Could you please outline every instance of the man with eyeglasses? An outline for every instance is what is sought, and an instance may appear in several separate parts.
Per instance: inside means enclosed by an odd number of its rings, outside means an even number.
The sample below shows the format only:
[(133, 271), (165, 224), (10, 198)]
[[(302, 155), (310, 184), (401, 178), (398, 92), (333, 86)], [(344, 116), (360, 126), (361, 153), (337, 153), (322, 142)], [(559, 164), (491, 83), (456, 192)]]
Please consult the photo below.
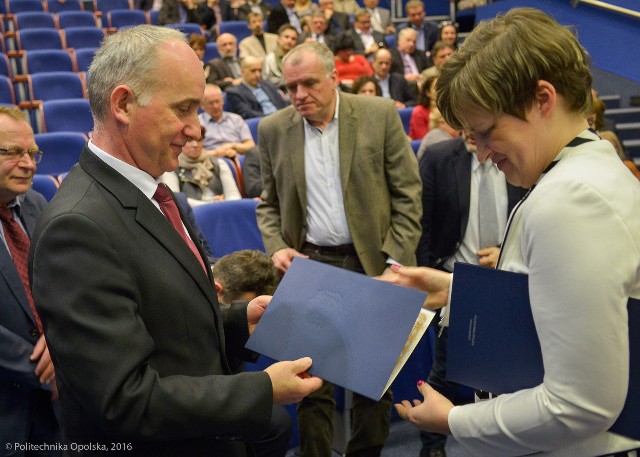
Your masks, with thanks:
[[(46, 203), (44, 197), (31, 188), (32, 179), (42, 155), (35, 142), (33, 131), (20, 109), (0, 106), (0, 240), (0, 338), (0, 425), (0, 452), (12, 455), (25, 455), (18, 449), (13, 449), (14, 443), (46, 443), (55, 446), (62, 438), (52, 403), (57, 397), (54, 369), (38, 315), (33, 304), (27, 270), (27, 265), (30, 237)], [(61, 450), (48, 452), (38, 452), (31, 455), (61, 455)]]

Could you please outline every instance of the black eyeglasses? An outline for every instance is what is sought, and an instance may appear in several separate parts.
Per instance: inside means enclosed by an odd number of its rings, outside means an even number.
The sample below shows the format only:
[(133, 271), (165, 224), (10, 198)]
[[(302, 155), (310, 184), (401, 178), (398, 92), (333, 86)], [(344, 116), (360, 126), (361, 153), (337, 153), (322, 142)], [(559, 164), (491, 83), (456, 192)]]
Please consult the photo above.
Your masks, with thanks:
[(43, 152), (37, 149), (24, 150), (20, 148), (16, 147), (11, 147), (7, 148), (0, 148), (0, 156), (5, 160), (14, 160), (19, 161), (23, 157), (25, 153), (29, 155), (30, 159), (36, 164), (40, 163), (43, 156)]

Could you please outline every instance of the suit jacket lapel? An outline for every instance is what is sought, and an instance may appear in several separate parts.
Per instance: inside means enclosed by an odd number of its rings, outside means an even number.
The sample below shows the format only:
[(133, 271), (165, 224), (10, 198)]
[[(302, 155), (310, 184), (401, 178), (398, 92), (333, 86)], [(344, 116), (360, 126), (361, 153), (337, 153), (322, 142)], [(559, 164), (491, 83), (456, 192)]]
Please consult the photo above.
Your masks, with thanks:
[[(35, 327), (35, 321), (29, 305), (28, 299), (22, 282), (8, 250), (3, 244), (0, 248), (0, 274), (4, 279), (12, 293), (16, 301), (21, 307), (25, 313), (30, 319)], [(3, 310), (3, 312), (7, 312), (7, 310)]]
[(338, 117), (339, 117), (339, 156), (340, 172), (343, 195), (343, 200), (347, 190), (347, 186), (349, 181), (351, 166), (356, 145), (357, 115), (349, 97), (342, 94), (340, 97), (340, 101)]
[(291, 176), (293, 176), (302, 212), (303, 221), (305, 221), (307, 216), (306, 211), (307, 206), (306, 189), (305, 166), (304, 156), (305, 152), (304, 139), (304, 120), (294, 108), (290, 117), (290, 122), (285, 131), (284, 136), (290, 146), (290, 153), (287, 154), (290, 160)]
[[(107, 165), (85, 148), (79, 162), (83, 169), (97, 181), (118, 200), (124, 209), (134, 210), (136, 222), (158, 241), (194, 279), (199, 287), (212, 303), (217, 302), (209, 276), (205, 275), (200, 264), (184, 241), (163, 215), (138, 188), (113, 169)], [(198, 241), (193, 241), (198, 245)]]
[(460, 230), (461, 228), (460, 239), (462, 240), (464, 236), (469, 217), (470, 197), (471, 166), (472, 158), (471, 154), (467, 151), (463, 141), (461, 139), (458, 146), (455, 151), (456, 157), (454, 160), (456, 161), (455, 169), (456, 177), (455, 181), (457, 186), (458, 194), (459, 208), (461, 219)]

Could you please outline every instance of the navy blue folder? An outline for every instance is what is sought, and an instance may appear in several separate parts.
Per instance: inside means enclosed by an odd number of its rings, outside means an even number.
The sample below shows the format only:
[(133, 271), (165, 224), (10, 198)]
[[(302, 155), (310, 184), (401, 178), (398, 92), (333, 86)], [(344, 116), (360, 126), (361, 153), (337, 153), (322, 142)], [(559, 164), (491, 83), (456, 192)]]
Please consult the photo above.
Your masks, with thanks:
[[(530, 307), (527, 275), (460, 263), (455, 263), (451, 299), (447, 363), (447, 378), (458, 383), (497, 394), (508, 393), (536, 386), (542, 382), (544, 373), (540, 345)], [(640, 440), (640, 336), (640, 300), (629, 299), (628, 308), (629, 316), (630, 370), (629, 388), (624, 409), (609, 431)]]
[(386, 390), (400, 355), (412, 351), (403, 349), (421, 313), (426, 293), (374, 279), (361, 274), (302, 258), (295, 258), (276, 291), (270, 304), (246, 344), (247, 348), (277, 360), (294, 360), (308, 355), (314, 361), (309, 373), (375, 400), (379, 400)]

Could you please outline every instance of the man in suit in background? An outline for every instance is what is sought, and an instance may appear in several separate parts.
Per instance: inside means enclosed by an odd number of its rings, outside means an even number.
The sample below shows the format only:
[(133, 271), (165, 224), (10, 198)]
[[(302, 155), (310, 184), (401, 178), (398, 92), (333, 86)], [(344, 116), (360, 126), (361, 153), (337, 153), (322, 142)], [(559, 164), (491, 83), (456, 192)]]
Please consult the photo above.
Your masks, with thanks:
[[(302, 256), (372, 276), (384, 274), (390, 261), (412, 266), (415, 261), (415, 249), (420, 233), (420, 184), (415, 156), (410, 147), (393, 103), (380, 97), (365, 97), (337, 92), (338, 81), (333, 55), (326, 46), (315, 42), (308, 42), (297, 46), (284, 59), (284, 80), (293, 105), (261, 120), (259, 128), (262, 179), (264, 184), (263, 201), (257, 208), (258, 222), (266, 249), (277, 268), (286, 272), (294, 257)], [(347, 446), (346, 455), (350, 457), (379, 456), (389, 431), (392, 394), (388, 391), (378, 403), (357, 394), (353, 395), (353, 435)], [(333, 384), (325, 382), (323, 388), (298, 406), (302, 457), (330, 455), (333, 431)]]
[(273, 83), (262, 79), (263, 64), (262, 59), (252, 57), (248, 57), (242, 60), (242, 82), (238, 86), (231, 89), (227, 92), (227, 97), (230, 111), (240, 115), (245, 119), (256, 117), (264, 116), (272, 113), (279, 109), (283, 108), (288, 104), (285, 100), (283, 95)]
[(327, 22), (327, 33), (331, 35), (336, 36), (351, 29), (352, 27), (349, 16), (345, 13), (334, 11), (334, 0), (319, 0), (319, 9), (324, 15)]
[[(461, 137), (438, 143), (428, 147), (419, 165), (423, 185), (422, 200), (423, 204), (422, 233), (416, 254), (419, 266), (426, 266), (452, 272), (454, 262), (458, 261), (495, 268), (500, 250), (499, 243), (504, 233), (509, 213), (525, 193), (524, 189), (507, 184), (504, 174), (489, 162), (480, 165), (475, 153), (476, 148), (474, 139), (463, 133)], [(434, 363), (427, 382), (456, 404), (467, 402), (472, 398), (459, 397), (462, 391), (457, 384), (446, 380), (447, 326), (436, 340)], [(494, 203), (492, 207), (496, 230), (491, 245), (482, 246), (482, 220), (480, 216), (482, 192), (480, 188), (483, 179), (491, 180), (493, 184)], [(446, 437), (440, 434), (421, 432), (422, 448), (420, 457), (443, 457)]]
[(277, 34), (280, 27), (285, 24), (291, 24), (300, 34), (302, 31), (302, 24), (294, 8), (295, 0), (282, 0), (279, 4), (272, 9), (267, 21), (267, 32)]
[(396, 32), (396, 30), (391, 20), (391, 13), (389, 9), (380, 7), (379, 4), (379, 0), (364, 0), (365, 10), (370, 14), (372, 27), (374, 30), (383, 34), (392, 34)]
[(439, 38), (439, 28), (438, 24), (425, 18), (426, 14), (424, 4), (422, 0), (409, 0), (405, 6), (405, 10), (408, 22), (402, 25), (401, 28), (410, 28), (417, 32), (416, 48), (424, 54), (429, 52), (435, 43)]
[(365, 9), (360, 9), (355, 13), (354, 27), (351, 31), (351, 35), (354, 41), (354, 52), (366, 56), (370, 63), (372, 60), (375, 53), (379, 49), (385, 47), (384, 38), (383, 34), (374, 30), (371, 26), (371, 21), (369, 13)]
[(387, 49), (381, 49), (376, 52), (372, 65), (374, 72), (374, 76), (381, 88), (383, 97), (391, 99), (395, 101), (395, 105), (397, 109), (408, 107), (415, 106), (416, 102), (416, 97), (409, 84), (401, 73), (395, 73), (391, 72), (392, 62), (392, 57), (391, 52)]
[(209, 63), (210, 71), (207, 82), (218, 86), (224, 91), (240, 84), (242, 80), (242, 73), (240, 63), (237, 57), (237, 40), (235, 36), (229, 33), (224, 33), (219, 35), (216, 41), (220, 58), (216, 59), (212, 59)]
[(404, 28), (398, 33), (397, 46), (395, 49), (390, 49), (392, 60), (391, 72), (403, 74), (405, 78), (415, 89), (417, 94), (417, 85), (421, 80), (421, 72), (427, 68), (431, 63), (424, 53), (416, 48), (417, 32), (410, 28)]
[(311, 14), (310, 23), (310, 31), (305, 31), (299, 36), (298, 43), (302, 43), (308, 41), (314, 41), (324, 43), (329, 49), (333, 49), (335, 37), (328, 29), (328, 23), (323, 12), (319, 10)]
[(263, 58), (268, 54), (276, 49), (278, 36), (276, 34), (264, 32), (263, 16), (259, 13), (251, 12), (247, 17), (247, 26), (252, 32), (251, 36), (247, 37), (240, 41), (239, 45), (240, 55), (240, 60), (248, 56)]
[(95, 127), (93, 137), (42, 216), (32, 240), (30, 263), (34, 298), (41, 315), (55, 368), (63, 415), (63, 428), (67, 442), (90, 443), (99, 448), (115, 443), (126, 443), (122, 454), (144, 456), (206, 455), (245, 456), (250, 443), (261, 439), (269, 427), (273, 404), (296, 402), (322, 384), (316, 377), (303, 379), (296, 375), (309, 368), (310, 359), (277, 363), (260, 372), (230, 375), (228, 356), (250, 357), (244, 348), (251, 326), (256, 325), (269, 301), (266, 296), (232, 307), (223, 314), (219, 308), (209, 265), (190, 223), (178, 209), (172, 194), (159, 179), (162, 174), (177, 168), (179, 155), (186, 142), (201, 137), (197, 114), (205, 84), (202, 65), (180, 31), (144, 25), (123, 30), (106, 38), (94, 58), (87, 86)]
[(21, 110), (9, 107), (0, 107), (0, 240), (0, 371), (0, 455), (62, 455), (61, 451), (29, 453), (12, 448), (14, 443), (26, 443), (55, 445), (61, 442), (62, 437), (52, 403), (57, 398), (57, 393), (54, 369), (39, 318), (33, 304), (27, 271), (29, 239), (46, 204), (45, 198), (30, 188), (36, 165), (42, 155), (36, 144), (33, 131)]

